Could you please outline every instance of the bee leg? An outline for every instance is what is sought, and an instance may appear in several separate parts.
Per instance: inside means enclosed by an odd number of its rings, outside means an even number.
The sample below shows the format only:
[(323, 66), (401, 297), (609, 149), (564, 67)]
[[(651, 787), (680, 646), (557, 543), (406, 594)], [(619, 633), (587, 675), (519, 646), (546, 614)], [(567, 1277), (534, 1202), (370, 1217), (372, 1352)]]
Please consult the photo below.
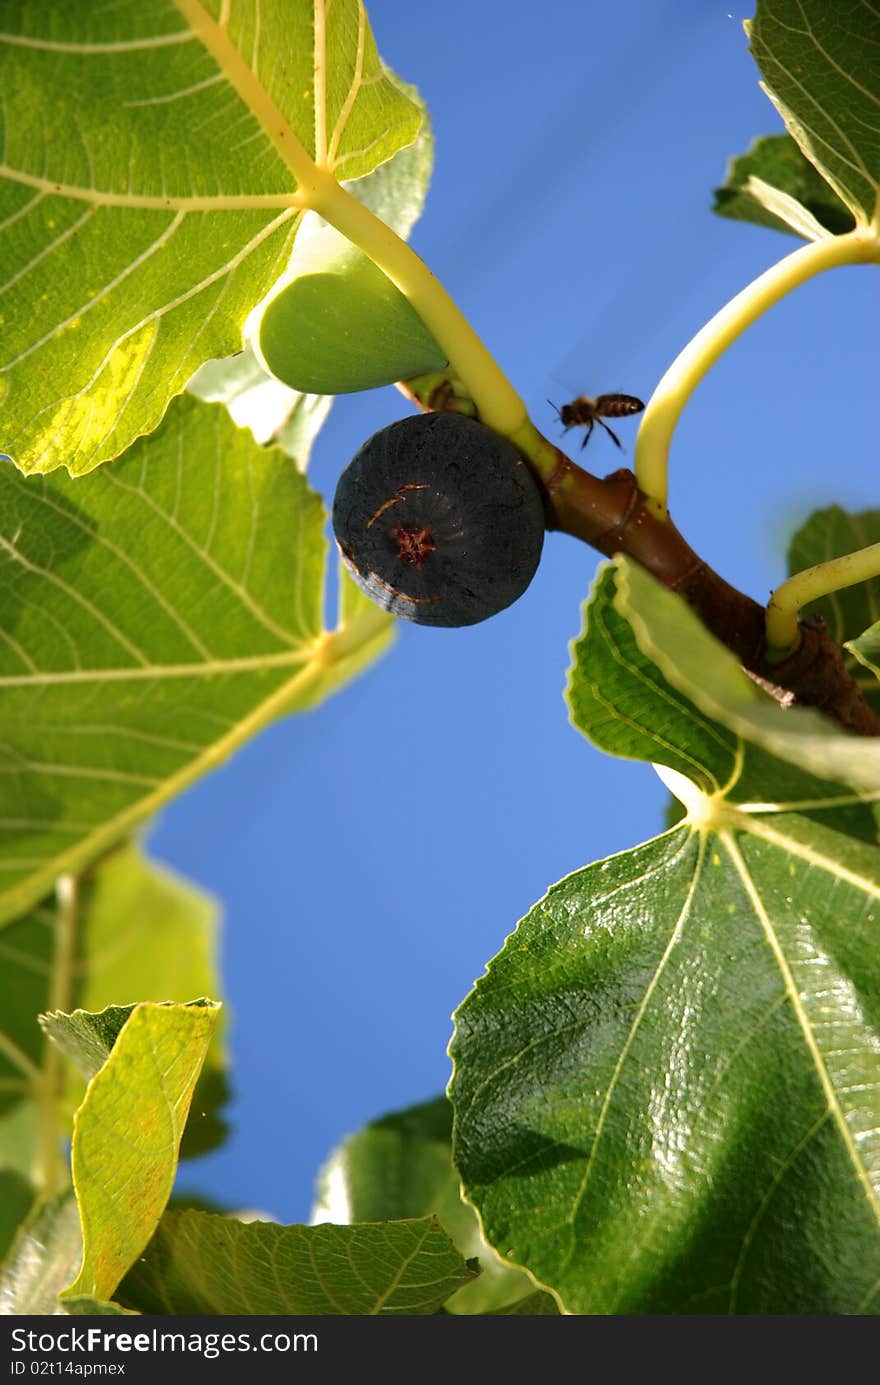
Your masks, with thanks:
[(595, 419), (591, 417), (585, 426), (585, 433), (581, 445), (581, 450), (583, 450), (590, 438), (595, 425)]
[(620, 450), (624, 450), (618, 437), (603, 419), (599, 418), (596, 420), (609, 435)]

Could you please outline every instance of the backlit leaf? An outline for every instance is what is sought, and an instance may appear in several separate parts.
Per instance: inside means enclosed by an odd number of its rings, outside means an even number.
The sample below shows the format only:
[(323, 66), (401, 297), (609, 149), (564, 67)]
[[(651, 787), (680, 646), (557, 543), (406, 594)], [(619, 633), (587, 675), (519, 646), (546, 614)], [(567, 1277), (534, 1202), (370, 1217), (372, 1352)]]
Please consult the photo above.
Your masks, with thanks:
[[(218, 994), (214, 901), (173, 875), (145, 861), (132, 845), (110, 854), (77, 883), (72, 915), (52, 897), (0, 933), (0, 1258), (34, 1198), (30, 1183), (45, 1145), (46, 1098), (55, 1109), (47, 1115), (57, 1127), (57, 1164), (62, 1165), (62, 1142), (69, 1134), (73, 1111), (83, 1097), (84, 1082), (59, 1056), (38, 1025), (38, 1015), (54, 1004), (95, 1011), (104, 1009), (111, 994), (130, 1004), (116, 1008), (117, 1026), (105, 1030), (105, 1042), (93, 1056), (88, 1070), (93, 1073), (105, 1059), (112, 1040), (137, 999), (187, 1001), (200, 993)], [(200, 1152), (221, 1142), (226, 1130), (218, 1112), (225, 1096), (225, 1055), (219, 1039), (210, 1048), (184, 1139), (183, 1155)]]
[(833, 187), (860, 224), (864, 225), (876, 218), (880, 188), (880, 64), (876, 61), (880, 40), (880, 8), (870, 0), (757, 0), (755, 20), (748, 26), (752, 52), (765, 80), (766, 88), (797, 144)]
[(323, 583), (327, 549), (323, 507), (289, 458), (277, 450), (259, 449), (247, 432), (235, 428), (224, 409), (186, 397), (177, 401), (160, 429), (83, 486), (62, 475), (26, 479), (8, 464), (0, 464), (0, 713), (4, 729), (0, 768), (0, 919), (20, 914), (48, 893), (59, 873), (77, 871), (278, 715), (312, 705), (387, 643), (392, 622), (375, 607), (329, 634), (323, 627)]
[[(311, 444), (330, 407), (331, 399), (324, 395), (303, 394), (283, 384), (263, 368), (250, 344), (235, 357), (207, 362), (187, 387), (204, 400), (225, 402), (238, 426), (250, 426), (258, 443), (273, 441), (297, 460), (299, 467), (305, 471)], [(427, 113), (414, 87), (405, 86), (387, 73), (421, 110), (423, 121), (417, 139), (368, 175), (346, 185), (347, 190), (405, 239), (422, 210), (433, 165), (433, 141)], [(304, 217), (286, 276), (293, 278), (308, 266), (308, 242), (316, 235), (325, 250), (325, 263), (333, 262), (337, 276), (352, 272), (364, 264), (366, 258), (313, 212)], [(298, 316), (291, 323), (292, 335), (303, 345), (306, 356), (315, 349), (314, 336), (325, 331), (319, 303), (317, 317)], [(344, 301), (341, 344), (351, 343), (353, 332)], [(359, 345), (368, 355), (377, 353), (375, 333), (371, 330)], [(257, 331), (259, 308), (250, 317), (246, 337)]]
[(724, 186), (716, 190), (713, 211), (730, 219), (749, 222), (787, 233), (817, 239), (823, 231), (836, 235), (851, 231), (855, 224), (853, 215), (788, 134), (761, 137), (754, 141), (748, 152), (731, 160)]
[(90, 1081), (84, 1101), (75, 1115), (72, 1154), (73, 1177), (83, 1234), (82, 1268), (64, 1296), (110, 1299), (119, 1281), (152, 1236), (167, 1203), (176, 1173), (178, 1151), (192, 1096), (216, 1024), (219, 1007), (206, 1003), (194, 1005), (164, 1005), (146, 1003), (136, 1006), (120, 1032), (104, 1065)]
[(294, 145), (340, 179), (360, 179), (416, 137), (422, 114), (396, 83), (384, 75), (361, 0), (243, 0), (228, 8), (216, 0), (122, 0), (109, 7), (1, 0), (0, 81), (4, 95), (0, 209), (3, 238), (2, 446), (27, 473), (65, 466), (77, 475), (118, 454), (160, 421), (170, 400), (205, 360), (241, 349), (244, 319), (287, 265), (298, 222)]

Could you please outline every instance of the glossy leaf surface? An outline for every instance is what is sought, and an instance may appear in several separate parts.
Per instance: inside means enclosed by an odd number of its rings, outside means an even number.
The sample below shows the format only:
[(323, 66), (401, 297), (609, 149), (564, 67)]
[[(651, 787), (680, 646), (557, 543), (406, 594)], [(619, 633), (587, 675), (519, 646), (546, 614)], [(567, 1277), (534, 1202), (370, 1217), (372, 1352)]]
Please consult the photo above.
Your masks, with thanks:
[(569, 694), (574, 725), (611, 752), (654, 761), (688, 810), (683, 823), (652, 842), (571, 874), (533, 908), (458, 1012), (454, 1051), (455, 1158), (491, 1242), (557, 1292), (574, 1313), (863, 1313), (876, 1311), (880, 1264), (880, 973), (876, 962), (880, 907), (880, 853), (876, 845), (879, 790), (858, 792), (770, 755), (761, 741), (712, 718), (668, 679), (652, 653), (650, 595), (640, 611), (634, 589), (605, 568), (586, 611), (584, 632), (575, 646)]

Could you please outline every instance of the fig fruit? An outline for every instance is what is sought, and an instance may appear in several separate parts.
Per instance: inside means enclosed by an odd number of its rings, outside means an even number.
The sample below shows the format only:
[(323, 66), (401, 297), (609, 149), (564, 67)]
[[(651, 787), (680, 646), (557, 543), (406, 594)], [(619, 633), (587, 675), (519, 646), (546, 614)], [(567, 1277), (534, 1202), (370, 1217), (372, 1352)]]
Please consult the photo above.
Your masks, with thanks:
[(418, 623), (437, 626), (463, 626), (477, 623), (505, 609), (526, 590), (538, 566), (543, 545), (545, 521), (542, 496), (533, 475), (512, 444), (474, 420), (451, 412), (410, 416), (379, 431), (364, 444), (340, 477), (333, 506), (333, 526), (340, 552), (355, 581), (386, 611)]
[(312, 236), (292, 263), (291, 275), (275, 287), (260, 309), (252, 341), (259, 362), (267, 372), (298, 392), (334, 395), (378, 387), (444, 367), (447, 358), (406, 298), (362, 252), (328, 228)]

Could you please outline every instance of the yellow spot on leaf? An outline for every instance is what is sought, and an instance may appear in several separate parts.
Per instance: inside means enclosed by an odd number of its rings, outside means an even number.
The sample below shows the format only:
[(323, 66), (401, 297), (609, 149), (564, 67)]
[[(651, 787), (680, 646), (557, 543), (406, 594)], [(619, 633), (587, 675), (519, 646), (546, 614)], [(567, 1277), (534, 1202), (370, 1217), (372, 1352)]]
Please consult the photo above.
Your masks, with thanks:
[(100, 372), (87, 391), (61, 400), (53, 414), (49, 415), (44, 429), (36, 444), (39, 460), (32, 470), (49, 473), (60, 465), (68, 466), (74, 473), (89, 470), (100, 458), (89, 459), (94, 447), (106, 441), (118, 422), (121, 401), (127, 400), (135, 389), (160, 328), (157, 321), (147, 325), (111, 351)]

